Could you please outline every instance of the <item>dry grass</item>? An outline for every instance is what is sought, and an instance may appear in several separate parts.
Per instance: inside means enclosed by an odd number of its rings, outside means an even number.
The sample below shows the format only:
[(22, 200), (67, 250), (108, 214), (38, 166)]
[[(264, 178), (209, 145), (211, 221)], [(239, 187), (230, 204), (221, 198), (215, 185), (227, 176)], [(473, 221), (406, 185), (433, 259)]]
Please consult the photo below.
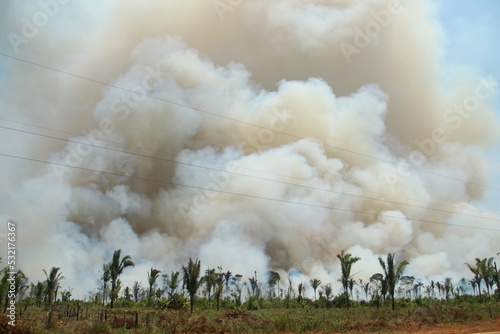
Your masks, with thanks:
[(14, 326), (9, 325), (8, 323), (10, 319), (4, 315), (0, 315), (0, 333), (24, 334), (29, 334), (34, 333), (31, 329), (31, 328), (25, 325), (24, 321), (16, 321)]
[[(201, 311), (191, 314), (185, 310), (174, 311), (128, 310), (108, 311), (107, 321), (98, 322), (96, 312), (92, 318), (80, 321), (54, 312), (50, 326), (47, 322), (47, 312), (40, 308), (30, 307), (21, 319), (17, 319), (15, 328), (7, 325), (8, 318), (0, 316), (0, 333), (60, 333), (84, 333), (97, 334), (120, 333), (251, 333), (306, 332), (311, 331), (335, 333), (361, 333), (381, 331), (388, 332), (402, 330), (413, 331), (428, 328), (444, 323), (465, 323), (490, 318), (487, 307), (478, 305), (470, 306), (447, 306), (435, 305), (431, 307), (413, 307), (403, 308), (393, 311), (388, 308), (361, 307), (349, 309), (265, 309), (254, 311), (233, 310), (217, 311)], [(500, 305), (495, 304), (492, 311), (497, 318), (500, 314)], [(135, 313), (138, 317), (138, 328), (135, 328)], [(125, 311), (126, 321), (122, 318)]]

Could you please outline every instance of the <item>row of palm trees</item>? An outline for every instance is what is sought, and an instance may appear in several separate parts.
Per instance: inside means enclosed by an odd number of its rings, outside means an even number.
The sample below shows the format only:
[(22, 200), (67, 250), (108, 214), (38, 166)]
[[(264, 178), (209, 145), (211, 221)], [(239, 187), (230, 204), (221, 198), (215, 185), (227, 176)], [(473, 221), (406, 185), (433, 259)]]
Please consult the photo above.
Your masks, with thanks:
[(493, 257), (489, 258), (482, 258), (484, 259), (477, 258), (475, 259), (476, 263), (475, 264), (465, 263), (469, 270), (474, 274), (474, 278), (470, 282), (473, 290), (478, 289), (479, 298), (481, 299), (481, 283), (484, 282), (487, 292), (488, 299), (490, 295), (490, 291), (493, 291), (493, 286), (496, 284), (499, 298), (500, 298), (500, 272), (497, 267), (497, 265)]
[[(182, 284), (189, 297), (190, 308), (192, 313), (196, 294), (203, 284), (209, 301), (212, 295), (216, 298), (218, 309), (220, 299), (225, 287), (228, 292), (230, 281), (237, 290), (232, 295), (241, 302), (242, 287), (247, 283), (241, 283), (241, 275), (232, 276), (230, 271), (223, 273), (221, 266), (218, 273), (213, 269), (207, 269), (204, 276), (201, 276), (201, 265), (199, 260), (190, 258), (188, 264), (182, 267)], [(109, 295), (111, 309), (115, 302), (121, 289), (121, 282), (118, 277), (122, 274), (125, 268), (135, 266), (130, 256), (121, 257), (121, 249), (114, 251), (111, 263), (103, 264), (102, 279), (102, 303), (106, 304), (106, 296)], [(396, 266), (394, 262), (394, 254), (388, 254), (386, 263), (382, 258), (378, 258), (385, 274), (380, 276), (381, 295), (385, 296), (389, 291), (394, 309), (394, 295), (395, 287), (402, 275), (404, 268), (409, 264), (406, 260)], [(165, 274), (165, 289), (154, 289), (157, 280), (160, 275), (161, 271), (152, 267), (148, 273), (148, 284), (147, 297), (150, 301), (155, 297), (159, 299), (167, 289), (170, 298), (179, 285), (179, 272), (174, 272), (169, 276)], [(340, 260), (342, 276), (341, 280), (346, 300), (346, 306), (349, 307), (349, 289), (352, 291), (354, 281), (351, 276), (352, 265), (361, 259), (343, 251), (336, 256)], [(124, 298), (129, 301), (133, 297), (135, 301), (139, 301), (140, 289), (140, 283), (136, 281), (132, 289), (126, 287), (124, 291)], [(249, 278), (249, 295), (260, 297), (261, 289), (258, 283), (257, 272), (254, 276)], [(269, 271), (267, 283), (271, 291), (277, 284), (278, 296), (280, 291), (279, 285), (281, 278), (277, 272)], [(316, 291), (322, 282), (317, 279), (312, 279), (310, 283), (316, 297)], [(332, 292), (331, 284), (324, 287), (327, 300)], [(300, 283), (298, 287), (299, 298), (300, 300), (305, 287), (304, 283)], [(290, 278), (288, 296), (293, 292), (292, 283)], [(107, 283), (111, 281), (111, 287)]]
[[(188, 265), (182, 267), (182, 274), (183, 288), (188, 291), (191, 307), (194, 302), (194, 297), (201, 286), (204, 286), (208, 301), (214, 295), (218, 304), (223, 291), (230, 292), (230, 284), (236, 289), (231, 295), (241, 303), (242, 288), (247, 284), (241, 280), (242, 275), (234, 275), (229, 271), (223, 273), (221, 266), (217, 274), (214, 269), (207, 269), (204, 276), (200, 278), (201, 274), (200, 262), (190, 259)], [(149, 289), (142, 289), (139, 282), (135, 282), (131, 290), (128, 286), (124, 290), (124, 300), (131, 300), (132, 296), (136, 302), (146, 297), (150, 302), (153, 298), (160, 299), (166, 290), (171, 298), (181, 282), (179, 278), (180, 272), (173, 272), (169, 275), (164, 275), (165, 289), (153, 289), (161, 271), (152, 268), (148, 273), (148, 281)], [(110, 306), (113, 307), (121, 288), (121, 282), (118, 278), (126, 267), (133, 266), (130, 256), (121, 257), (121, 250), (116, 250), (111, 262), (103, 265), (102, 303), (106, 304), (106, 296), (110, 297)], [(30, 294), (39, 306), (43, 301), (49, 307), (57, 296), (61, 280), (64, 279), (59, 268), (53, 267), (48, 274), (44, 269), (47, 280), (31, 286)], [(352, 264), (359, 260), (342, 251), (338, 256), (341, 262), (343, 276), (342, 281), (347, 298), (348, 297), (345, 281), (352, 296), (353, 280), (350, 276)], [(283, 297), (283, 291), (279, 286), (281, 278), (278, 273), (270, 271), (267, 283), (269, 288), (268, 297)], [(262, 284), (258, 283), (257, 272), (253, 277), (249, 277), (249, 284), (248, 295), (260, 297)], [(332, 296), (332, 284), (325, 284), (320, 291), (320, 298), (324, 292), (328, 300)], [(316, 299), (316, 291), (322, 282), (317, 279), (312, 279), (310, 283)], [(60, 293), (62, 301), (70, 300), (71, 291), (65, 290)], [(300, 300), (305, 289), (305, 283), (299, 283), (298, 290), (298, 299)], [(295, 295), (290, 278), (287, 296)], [(374, 276), (384, 286), (382, 273)], [(25, 276), (17, 275), (18, 282), (22, 282)], [(392, 261), (393, 255), (388, 256), (388, 264)], [(273, 291), (275, 286), (277, 286), (277, 295)], [(28, 286), (20, 284), (23, 289)], [(386, 292), (382, 290), (382, 294), (384, 297)], [(112, 281), (109, 287), (108, 281)]]
[[(395, 261), (395, 254), (388, 253), (386, 261), (380, 257), (378, 259), (383, 270), (383, 274), (373, 275), (374, 279), (379, 281), (380, 285), (380, 294), (384, 297), (389, 294), (392, 304), (392, 308), (395, 309), (395, 288), (402, 276), (405, 269), (409, 263), (406, 259), (397, 264)], [(341, 281), (343, 288), (346, 301), (346, 305), (348, 308), (350, 304), (349, 295), (349, 291), (352, 291), (355, 282), (351, 275), (352, 265), (361, 259), (358, 257), (353, 257), (350, 253), (346, 253), (343, 249), (336, 257), (340, 260), (341, 268)], [(314, 285), (312, 281), (310, 285)]]
[[(30, 294), (33, 298), (39, 307), (43, 302), (49, 309), (54, 301), (55, 303), (63, 278), (62, 273), (59, 267), (52, 267), (48, 272), (43, 268), (46, 279), (36, 284), (31, 283), (31, 289)], [(116, 250), (113, 255), (111, 262), (103, 266), (104, 271), (103, 278), (105, 287), (104, 291), (108, 291), (110, 298), (110, 307), (113, 307), (114, 302), (118, 297), (119, 292), (121, 288), (121, 282), (118, 278), (127, 267), (134, 266), (130, 256), (121, 257), (121, 250)], [(21, 270), (17, 270), (12, 276), (9, 272), (9, 267), (6, 267), (1, 270), (2, 275), (0, 282), (0, 301), (4, 302), (4, 313), (10, 299), (11, 294), (9, 290), (11, 283), (7, 280), (11, 277), (15, 277), (15, 285), (14, 295), (18, 298), (22, 298), (29, 287), (27, 277)], [(65, 290), (60, 293), (62, 301), (69, 301), (71, 297), (71, 290)], [(111, 281), (111, 286), (108, 290), (107, 281)]]
[[(199, 260), (190, 258), (188, 264), (182, 267), (182, 277), (183, 287), (188, 293), (191, 312), (193, 311), (195, 297), (203, 284), (209, 301), (215, 295), (218, 310), (220, 298), (225, 288), (228, 292), (230, 282), (235, 286), (236, 292), (232, 294), (237, 300), (241, 300), (242, 287), (247, 283), (241, 283), (241, 275), (232, 276), (230, 270), (224, 273), (219, 266), (219, 274), (213, 269), (207, 269), (204, 276), (201, 276), (201, 265)], [(391, 298), (393, 310), (395, 306), (395, 288), (403, 274), (405, 267), (409, 264), (406, 260), (396, 264), (394, 259), (395, 254), (388, 253), (387, 260), (379, 258), (379, 262), (383, 270), (383, 274), (376, 276), (380, 284), (380, 293), (384, 298), (388, 293)], [(336, 256), (340, 260), (342, 276), (341, 280), (346, 300), (346, 306), (349, 307), (349, 290), (352, 290), (354, 281), (351, 276), (352, 265), (361, 259), (343, 251)], [(148, 273), (148, 298), (161, 297), (165, 290), (159, 289), (155, 291), (153, 287), (161, 271), (153, 268)], [(172, 272), (169, 280), (168, 275), (164, 276), (166, 285), (170, 290), (169, 294), (171, 297), (178, 286), (179, 272)], [(261, 289), (258, 283), (257, 272), (254, 276), (249, 278), (249, 295), (257, 297), (261, 296)], [(271, 291), (277, 285), (279, 297), (279, 285), (281, 278), (277, 272), (269, 271), (267, 283)], [(316, 291), (322, 282), (318, 279), (312, 279), (310, 283), (316, 297)], [(331, 284), (327, 284), (323, 289), (328, 300), (332, 293)], [(298, 283), (298, 295), (299, 301), (305, 288), (304, 283)], [(140, 284), (135, 282), (133, 290), (136, 302)], [(292, 283), (290, 278), (288, 296), (293, 292)], [(114, 293), (111, 288), (111, 307), (113, 307)], [(130, 296), (126, 289), (125, 296)], [(270, 296), (277, 296), (270, 291)]]
[[(0, 300), (4, 305), (4, 313), (11, 298), (13, 293), (18, 298), (24, 295), (28, 288), (29, 288), (27, 276), (20, 270), (16, 270), (12, 275), (9, 270), (9, 267), (5, 267), (1, 271), (2, 276), (0, 280)], [(40, 306), (42, 302), (49, 306), (56, 300), (61, 280), (64, 279), (58, 267), (54, 267), (48, 272), (44, 269), (42, 269), (47, 279), (42, 282), (38, 282), (35, 286), (32, 282), (31, 286), (32, 294), (34, 297), (36, 303)], [(61, 294), (63, 298), (71, 296), (69, 291), (63, 291)], [(14, 279), (14, 290), (11, 289), (10, 277)]]
[[(219, 301), (224, 291), (229, 292), (231, 283), (235, 289), (231, 295), (237, 300), (241, 300), (242, 289), (247, 283), (241, 281), (241, 275), (232, 275), (231, 271), (223, 272), (221, 266), (218, 273), (213, 269), (207, 269), (202, 277), (200, 261), (189, 258), (188, 264), (182, 267), (181, 272), (172, 272), (170, 276), (164, 274), (165, 289), (152, 289), (161, 272), (153, 267), (148, 274), (149, 291), (147, 294), (148, 298), (156, 297), (160, 298), (166, 290), (169, 296), (173, 295), (180, 283), (179, 276), (182, 272), (183, 289), (187, 291), (189, 298), (191, 310), (193, 309), (194, 301), (199, 289), (204, 286), (207, 299), (216, 298), (218, 309)], [(386, 258), (379, 257), (378, 260), (383, 272), (374, 274), (367, 283), (359, 282), (367, 297), (369, 290), (375, 298), (390, 299), (392, 308), (395, 309), (395, 302), (396, 288), (401, 279), (411, 297), (412, 290), (415, 297), (419, 297), (424, 287), (430, 298), (435, 288), (448, 299), (453, 294), (457, 295), (464, 292), (465, 279), (461, 279), (462, 285), (456, 287), (456, 294), (450, 277), (445, 278), (444, 282), (436, 282), (432, 281), (426, 286), (420, 281), (414, 283), (415, 279), (411, 276), (403, 276), (405, 268), (410, 263), (406, 260), (396, 263), (395, 254), (389, 253)], [(343, 294), (346, 301), (345, 307), (349, 307), (353, 289), (357, 282), (353, 279), (351, 274), (353, 265), (361, 259), (343, 251), (336, 255), (340, 262), (341, 270), (341, 279)], [(474, 290), (474, 282), (488, 282), (488, 295), (494, 284), (498, 284), (498, 278), (499, 272), (492, 257), (488, 259), (476, 259), (476, 266), (467, 265), (477, 276), (470, 282)], [(283, 297), (283, 292), (279, 286), (281, 278), (277, 272), (271, 271), (267, 273), (268, 297)], [(321, 280), (312, 278), (309, 283), (314, 292), (315, 300), (318, 288), (321, 286), (320, 295), (325, 295), (328, 300), (332, 294), (331, 284), (322, 285)], [(248, 295), (260, 297), (262, 293), (256, 273), (249, 280)], [(300, 300), (305, 289), (305, 283), (301, 282), (297, 285), (298, 295), (298, 300)], [(294, 294), (291, 280), (289, 277), (287, 296)], [(141, 285), (135, 281), (134, 288), (134, 296), (137, 296), (137, 287)], [(403, 295), (401, 286), (398, 294)], [(276, 285), (278, 293), (273, 292)]]
[[(20, 293), (24, 292), (27, 289), (24, 285), (24, 281), (26, 280), (26, 276), (21, 270), (17, 270), (13, 276), (10, 273), (9, 267), (6, 267), (1, 270), (0, 287), (0, 307), (4, 306), (3, 307), (3, 312), (6, 312), (7, 308), (9, 305), (9, 296), (12, 292), (17, 296)], [(13, 285), (8, 279), (14, 278)], [(15, 288), (11, 293), (11, 284)], [(0, 256), (0, 263), (2, 262), (2, 258)]]
[[(241, 275), (233, 275), (230, 271), (224, 272), (220, 266), (218, 271), (208, 268), (202, 276), (200, 261), (191, 259), (180, 271), (173, 271), (170, 275), (164, 274), (164, 289), (155, 289), (156, 283), (161, 274), (160, 270), (153, 268), (147, 273), (148, 288), (143, 288), (137, 280), (131, 288), (127, 287), (123, 290), (123, 299), (139, 301), (145, 298), (150, 302), (161, 299), (165, 292), (170, 297), (174, 296), (181, 284), (188, 297), (191, 311), (193, 311), (195, 297), (203, 286), (207, 300), (216, 299), (218, 309), (220, 300), (225, 292), (240, 304), (243, 288), (247, 287), (248, 296), (263, 297), (263, 287), (267, 284), (267, 293), (269, 298), (283, 298), (284, 289), (280, 289), (281, 276), (273, 270), (267, 273), (266, 284), (259, 283), (257, 272), (244, 283)], [(336, 255), (340, 262), (341, 272), (342, 295), (345, 300), (345, 306), (349, 308), (355, 284), (359, 286), (367, 298), (370, 291), (372, 298), (390, 299), (393, 310), (395, 306), (396, 287), (401, 280), (398, 294), (402, 295), (402, 286), (406, 286), (405, 292), (419, 296), (423, 287), (430, 298), (436, 289), (448, 299), (456, 287), (457, 294), (464, 291), (465, 279), (461, 279), (461, 285), (454, 287), (449, 277), (442, 282), (431, 281), (426, 287), (421, 281), (414, 282), (414, 277), (402, 276), (409, 262), (405, 260), (397, 263), (394, 254), (389, 253), (386, 258), (378, 257), (382, 272), (373, 275), (368, 282), (359, 281), (359, 285), (352, 277), (352, 268), (361, 259), (343, 251)], [(103, 304), (110, 300), (109, 305), (112, 309), (122, 290), (122, 283), (119, 278), (127, 267), (133, 267), (134, 263), (129, 255), (121, 257), (121, 249), (114, 251), (111, 261), (103, 265), (100, 290)], [(475, 276), (469, 282), (475, 292), (477, 287), (478, 294), (481, 299), (481, 284), (484, 283), (488, 297), (494, 286), (500, 286), (498, 269), (493, 257), (481, 259), (477, 258), (475, 264), (465, 263)], [(30, 294), (38, 305), (44, 304), (50, 307), (57, 297), (63, 277), (59, 267), (54, 267), (49, 271), (44, 270), (46, 281), (31, 284)], [(308, 282), (313, 291), (315, 300), (319, 289), (320, 298), (324, 295), (328, 301), (333, 293), (331, 284), (321, 285), (321, 280), (314, 278)], [(18, 270), (16, 276), (16, 296), (23, 296), (28, 287), (28, 280), (22, 271)], [(6, 267), (0, 280), (0, 301), (4, 303), (4, 311), (8, 304), (7, 289), (8, 268)], [(290, 277), (285, 297), (295, 296), (300, 302), (307, 284), (301, 281), (297, 287), (298, 296), (296, 296)], [(71, 290), (60, 291), (62, 301), (71, 299)]]
[[(106, 295), (109, 295), (110, 299), (110, 307), (113, 308), (114, 302), (118, 299), (118, 295), (121, 289), (122, 282), (118, 278), (123, 272), (127, 267), (134, 267), (135, 265), (130, 256), (128, 255), (121, 257), (121, 249), (119, 249), (114, 251), (111, 262), (103, 265), (103, 272), (102, 276), (103, 282), (103, 304), (107, 303), (106, 302)], [(111, 285), (109, 288), (108, 283), (111, 280)]]

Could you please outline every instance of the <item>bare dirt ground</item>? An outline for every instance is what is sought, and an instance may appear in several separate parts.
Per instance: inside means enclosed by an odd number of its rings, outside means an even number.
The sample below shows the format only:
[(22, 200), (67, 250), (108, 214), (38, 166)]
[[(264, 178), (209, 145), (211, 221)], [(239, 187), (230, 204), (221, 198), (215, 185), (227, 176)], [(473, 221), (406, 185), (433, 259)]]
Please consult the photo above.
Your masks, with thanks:
[(398, 331), (393, 331), (392, 334), (406, 334), (410, 333), (427, 334), (448, 334), (483, 333), (500, 331), (500, 319), (493, 319), (495, 320), (487, 321), (483, 320), (468, 322), (457, 323), (447, 324), (437, 324), (434, 326), (426, 326), (421, 328), (408, 330)]
[[(461, 322), (444, 324), (440, 324), (420, 326), (414, 326), (414, 328), (407, 328), (403, 330), (393, 330), (389, 329), (385, 330), (377, 330), (368, 332), (368, 333), (385, 334), (470, 334), (474, 333), (491, 334), (500, 334), (500, 318), (488, 321), (483, 320), (466, 322)], [(314, 334), (336, 334), (339, 332), (329, 331), (315, 331), (307, 333)], [(367, 333), (366, 331), (351, 331), (343, 334), (356, 334)], [(294, 334), (284, 332), (280, 334)]]
[(500, 333), (500, 319), (496, 319), (489, 321), (481, 320), (475, 321), (458, 323), (446, 324), (436, 324), (435, 326), (429, 327), (426, 326), (418, 329), (412, 330), (407, 330), (391, 332), (394, 334), (406, 334), (410, 333), (427, 334), (460, 334), (496, 332)]

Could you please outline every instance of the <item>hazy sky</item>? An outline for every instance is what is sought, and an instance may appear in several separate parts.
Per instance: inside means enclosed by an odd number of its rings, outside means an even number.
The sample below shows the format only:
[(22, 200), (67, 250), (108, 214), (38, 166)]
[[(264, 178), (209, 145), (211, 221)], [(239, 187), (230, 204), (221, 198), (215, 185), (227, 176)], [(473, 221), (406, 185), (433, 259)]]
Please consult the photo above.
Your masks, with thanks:
[[(439, 0), (438, 17), (445, 33), (445, 61), (451, 65), (476, 67), (483, 76), (492, 75), (500, 81), (500, 1), (494, 0), (479, 0), (475, 1), (461, 0)], [(490, 186), (500, 189), (500, 140), (497, 140), (490, 155), (490, 163), (489, 170), (492, 176)], [(500, 190), (488, 190), (487, 197), (483, 204), (485, 208), (500, 213)], [(500, 95), (497, 91), (493, 98), (496, 113), (500, 120)]]

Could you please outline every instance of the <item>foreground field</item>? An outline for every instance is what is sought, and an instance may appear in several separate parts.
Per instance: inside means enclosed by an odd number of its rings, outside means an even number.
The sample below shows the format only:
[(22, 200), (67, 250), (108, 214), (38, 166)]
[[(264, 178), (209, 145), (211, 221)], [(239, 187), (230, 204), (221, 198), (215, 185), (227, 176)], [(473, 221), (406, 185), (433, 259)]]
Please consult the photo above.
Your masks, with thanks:
[(42, 308), (32, 306), (26, 309), (22, 317), (16, 321), (16, 327), (9, 326), (5, 317), (1, 319), (0, 333), (214, 333), (399, 333), (471, 333), (500, 331), (500, 305), (497, 303), (488, 305), (464, 305), (446, 306), (438, 305), (419, 307), (412, 306), (393, 311), (389, 308), (359, 307), (348, 309), (270, 309), (250, 311), (238, 310), (206, 310), (190, 314), (187, 310), (173, 311), (162, 311), (147, 309), (121, 309), (113, 310), (97, 308), (89, 308), (81, 312), (77, 321), (74, 313), (67, 312), (68, 306), (61, 305), (51, 313), (51, 323), (47, 321), (47, 311)]
[(487, 321), (483, 320), (479, 321), (463, 322), (444, 324), (429, 325), (417, 330), (411, 330), (393, 331), (392, 334), (406, 334), (410, 333), (427, 334), (458, 334), (481, 333), (500, 333), (500, 319), (497, 318), (493, 320)]

